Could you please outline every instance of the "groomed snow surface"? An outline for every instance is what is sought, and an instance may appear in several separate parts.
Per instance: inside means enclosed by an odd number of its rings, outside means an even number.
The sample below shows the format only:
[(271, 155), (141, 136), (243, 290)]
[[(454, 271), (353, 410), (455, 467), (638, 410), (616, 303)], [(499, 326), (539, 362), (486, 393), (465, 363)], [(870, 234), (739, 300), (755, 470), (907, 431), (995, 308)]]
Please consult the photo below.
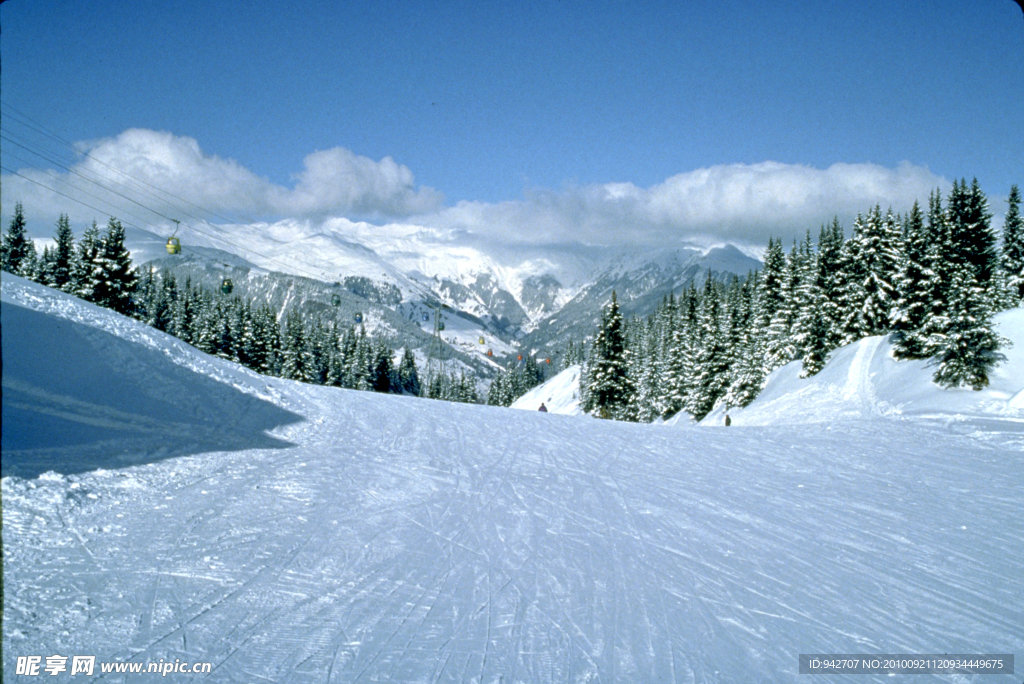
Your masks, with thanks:
[[(33, 681), (14, 672), (18, 655), (95, 655), (98, 661), (212, 662), (211, 675), (168, 675), (167, 681), (240, 682), (953, 682), (1018, 683), (1021, 675), (798, 676), (799, 653), (1024, 653), (1024, 420), (1018, 407), (976, 407), (977, 394), (953, 391), (952, 405), (860, 411), (813, 424), (735, 418), (734, 426), (636, 425), (563, 415), (463, 405), (310, 386), (258, 376), (107, 311), (3, 274), (3, 393), (4, 681)], [(153, 681), (141, 675), (71, 676), (66, 672), (45, 681)], [(841, 349), (873, 368), (880, 350)], [(877, 397), (893, 378), (875, 373), (871, 386)]]

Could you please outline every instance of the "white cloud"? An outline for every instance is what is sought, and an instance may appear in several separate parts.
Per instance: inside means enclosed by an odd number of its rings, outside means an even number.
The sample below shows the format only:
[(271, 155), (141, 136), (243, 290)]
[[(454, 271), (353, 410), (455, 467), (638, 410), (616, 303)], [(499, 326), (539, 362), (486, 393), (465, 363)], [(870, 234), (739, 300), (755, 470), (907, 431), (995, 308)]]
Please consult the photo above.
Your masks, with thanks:
[(905, 163), (893, 170), (871, 164), (836, 164), (823, 170), (805, 166), (768, 162), (717, 166), (679, 174), (646, 190), (629, 183), (619, 183), (569, 188), (560, 192), (542, 191), (531, 193), (521, 201), (490, 204), (464, 201), (429, 220), (441, 226), (460, 229), (501, 241), (534, 243), (579, 241), (591, 244), (688, 242), (707, 245), (728, 240), (754, 246), (763, 245), (770, 235), (786, 237), (801, 235), (809, 228), (816, 234), (819, 226), (837, 216), (849, 228), (856, 213), (865, 212), (877, 204), (903, 213), (917, 200), (924, 206), (932, 189), (949, 187), (949, 182), (924, 168)]
[(401, 217), (437, 209), (443, 204), (440, 194), (429, 188), (416, 188), (411, 170), (388, 157), (378, 162), (340, 148), (314, 152), (304, 159), (304, 170), (294, 176), (294, 188), (283, 187), (258, 176), (234, 161), (206, 154), (192, 138), (144, 129), (129, 129), (116, 137), (79, 144), (82, 156), (70, 174), (27, 169), (18, 172), (36, 182), (6, 173), (3, 178), (4, 201), (23, 201), (27, 217), (52, 220), (61, 212), (78, 218), (91, 210), (59, 194), (69, 195), (86, 204), (134, 223), (150, 224), (161, 220), (153, 211), (173, 217), (185, 214), (203, 214), (196, 207), (233, 218), (254, 219), (270, 216), (313, 217), (343, 215), (379, 218)]
[[(682, 173), (646, 189), (627, 182), (529, 191), (521, 200), (493, 203), (466, 201), (444, 208), (441, 194), (430, 188), (416, 187), (412, 171), (387, 156), (378, 162), (341, 148), (313, 152), (304, 159), (304, 169), (293, 176), (293, 187), (274, 184), (233, 161), (204, 153), (195, 139), (150, 130), (130, 129), (116, 137), (82, 144), (75, 174), (22, 170), (22, 174), (101, 209), (96, 213), (15, 175), (2, 176), (4, 207), (22, 200), (29, 221), (50, 226), (59, 213), (68, 213), (77, 224), (110, 213), (139, 226), (167, 223), (146, 208), (189, 222), (182, 212), (215, 222), (220, 220), (193, 209), (189, 203), (236, 221), (295, 218), (320, 223), (335, 216), (390, 221), (399, 220), (436, 232), (437, 239), (523, 245), (582, 242), (591, 245), (662, 244), (687, 243), (709, 245), (729, 241), (752, 250), (762, 248), (770, 234), (787, 239), (817, 228), (837, 215), (849, 231), (853, 217), (877, 204), (903, 213), (917, 200), (924, 204), (933, 188), (947, 189), (950, 183), (923, 167), (904, 163), (893, 169), (871, 164), (835, 164), (826, 169), (772, 162), (715, 166)], [(81, 178), (104, 178), (102, 188)], [(144, 183), (129, 182), (112, 168)], [(139, 206), (110, 191), (133, 198)]]

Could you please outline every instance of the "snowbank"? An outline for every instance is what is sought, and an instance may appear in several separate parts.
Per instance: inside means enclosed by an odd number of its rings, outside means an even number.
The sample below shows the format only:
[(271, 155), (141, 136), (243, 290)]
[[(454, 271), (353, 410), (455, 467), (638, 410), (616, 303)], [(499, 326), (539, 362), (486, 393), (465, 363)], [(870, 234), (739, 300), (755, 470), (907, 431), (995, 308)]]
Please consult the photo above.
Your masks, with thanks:
[[(979, 391), (963, 388), (945, 389), (932, 381), (935, 368), (929, 360), (898, 361), (893, 355), (890, 338), (879, 336), (867, 338), (833, 351), (825, 368), (812, 378), (800, 379), (801, 362), (793, 362), (774, 371), (767, 380), (764, 390), (747, 408), (728, 411), (733, 425), (788, 425), (829, 422), (840, 419), (884, 416), (958, 419), (965, 416), (996, 417), (1024, 423), (1024, 307), (1000, 313), (995, 319), (997, 332), (1012, 342), (1012, 346), (1001, 351), (1008, 358), (991, 373), (989, 387)], [(724, 407), (718, 407), (702, 420), (701, 425), (721, 425), (724, 420)]]
[(550, 413), (573, 415), (584, 415), (580, 405), (578, 386), (579, 382), (580, 366), (574, 365), (562, 371), (542, 384), (532, 389), (514, 402), (510, 408), (524, 410), (537, 411), (542, 401)]

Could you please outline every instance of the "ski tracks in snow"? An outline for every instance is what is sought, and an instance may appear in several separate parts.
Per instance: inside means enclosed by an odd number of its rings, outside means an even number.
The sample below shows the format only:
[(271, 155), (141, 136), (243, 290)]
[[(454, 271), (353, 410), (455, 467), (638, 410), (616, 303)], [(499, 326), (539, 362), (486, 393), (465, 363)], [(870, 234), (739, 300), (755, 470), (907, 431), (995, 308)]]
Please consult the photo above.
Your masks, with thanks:
[[(1014, 595), (1024, 541), (1012, 528), (1020, 513), (1006, 452), (965, 437), (900, 421), (810, 428), (677, 429), (630, 425), (279, 384), (288, 405), (306, 410), (311, 419), (287, 429), (293, 449), (206, 454), (122, 470), (4, 482), (8, 599), (6, 650), (97, 651), (107, 659), (211, 661), (216, 670), (202, 681), (359, 682), (794, 681), (799, 651), (1020, 651), (1020, 611)], [(856, 381), (862, 383), (872, 351), (864, 348)], [(41, 620), (34, 605), (41, 600), (53, 614)]]

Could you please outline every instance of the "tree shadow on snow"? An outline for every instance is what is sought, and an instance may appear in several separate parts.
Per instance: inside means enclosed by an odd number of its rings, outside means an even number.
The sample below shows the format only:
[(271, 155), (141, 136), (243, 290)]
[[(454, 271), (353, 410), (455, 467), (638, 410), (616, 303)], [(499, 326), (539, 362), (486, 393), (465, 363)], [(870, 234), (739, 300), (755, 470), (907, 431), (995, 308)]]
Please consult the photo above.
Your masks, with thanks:
[(51, 470), (65, 474), (150, 463), (167, 458), (207, 452), (290, 447), (294, 445), (264, 433), (269, 430), (302, 420), (300, 416), (170, 361), (160, 350), (133, 343), (107, 332), (11, 304), (2, 305), (2, 435), (0, 441), (3, 456), (0, 474), (31, 478)]

